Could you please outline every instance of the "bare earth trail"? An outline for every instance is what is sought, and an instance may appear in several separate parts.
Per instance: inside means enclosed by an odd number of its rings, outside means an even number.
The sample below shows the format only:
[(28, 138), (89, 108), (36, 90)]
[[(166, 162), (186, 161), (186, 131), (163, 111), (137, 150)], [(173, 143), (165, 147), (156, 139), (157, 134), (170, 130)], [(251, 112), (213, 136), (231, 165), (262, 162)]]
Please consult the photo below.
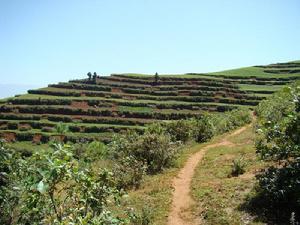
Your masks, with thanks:
[(185, 165), (180, 171), (178, 175), (174, 178), (173, 182), (173, 186), (174, 190), (171, 208), (168, 218), (168, 225), (192, 225), (199, 224), (199, 221), (193, 221), (193, 216), (187, 211), (194, 203), (194, 202), (190, 195), (190, 188), (192, 179), (194, 175), (195, 168), (202, 159), (208, 149), (213, 148), (220, 146), (235, 146), (232, 142), (228, 141), (228, 138), (235, 136), (239, 134), (245, 130), (249, 125), (247, 125), (226, 136), (221, 140), (217, 143), (208, 145), (199, 150), (198, 152), (190, 156)]

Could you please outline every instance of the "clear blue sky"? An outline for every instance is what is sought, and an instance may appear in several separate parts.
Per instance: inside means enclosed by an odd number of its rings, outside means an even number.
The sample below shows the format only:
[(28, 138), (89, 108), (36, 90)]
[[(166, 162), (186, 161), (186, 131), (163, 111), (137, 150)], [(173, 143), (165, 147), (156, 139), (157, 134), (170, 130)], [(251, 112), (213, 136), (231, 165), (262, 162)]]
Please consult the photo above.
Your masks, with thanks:
[(0, 0), (0, 71), (2, 84), (24, 84), (45, 86), (47, 84), (82, 77), (89, 71), (96, 71), (102, 75), (121, 72), (156, 73), (208, 72), (245, 66), (300, 59), (300, 0), (139, 0), (26, 0)]

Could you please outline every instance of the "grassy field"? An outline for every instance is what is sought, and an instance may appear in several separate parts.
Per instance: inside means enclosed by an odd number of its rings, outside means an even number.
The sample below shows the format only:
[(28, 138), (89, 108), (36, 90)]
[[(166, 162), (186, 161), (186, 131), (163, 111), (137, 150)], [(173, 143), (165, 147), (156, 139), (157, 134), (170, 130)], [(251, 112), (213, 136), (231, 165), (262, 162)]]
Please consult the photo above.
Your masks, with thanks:
[(218, 72), (208, 73), (211, 75), (217, 75), (215, 76), (222, 75), (235, 76), (248, 77), (252, 76), (259, 77), (281, 78), (284, 77), (298, 77), (300, 74), (300, 73), (290, 74), (291, 73), (277, 74), (273, 74), (265, 72), (263, 68), (255, 67), (245, 67), (243, 68), (235, 69), (222, 71)]

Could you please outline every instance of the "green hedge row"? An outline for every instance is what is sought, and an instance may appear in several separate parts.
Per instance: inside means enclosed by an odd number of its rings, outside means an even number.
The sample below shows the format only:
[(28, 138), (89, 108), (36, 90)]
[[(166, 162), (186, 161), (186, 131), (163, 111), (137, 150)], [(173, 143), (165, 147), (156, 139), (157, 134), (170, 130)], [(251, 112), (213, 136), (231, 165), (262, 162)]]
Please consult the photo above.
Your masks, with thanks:
[(166, 97), (148, 96), (144, 96), (140, 95), (142, 96), (136, 96), (137, 99), (149, 100), (164, 101), (175, 101), (194, 102), (215, 102), (226, 103), (243, 105), (247, 105), (254, 106), (258, 104), (260, 102), (256, 101), (243, 99), (235, 99), (211, 97), (191, 96), (170, 96)]
[(65, 99), (41, 99), (43, 98), (35, 99), (21, 99), (15, 98), (17, 99), (13, 99), (9, 100), (10, 103), (20, 105), (24, 104), (29, 105), (71, 105), (72, 101), (73, 100)]
[(0, 114), (0, 119), (7, 120), (40, 120), (41, 118), (41, 116), (39, 115), (30, 115), (14, 114)]
[[(111, 137), (109, 137), (101, 135), (96, 137), (97, 136), (77, 135), (70, 134), (66, 135), (62, 135), (64, 143), (69, 142), (75, 143), (80, 142), (82, 143), (87, 142), (91, 142), (95, 140), (101, 141), (102, 142), (106, 144), (110, 142), (111, 141)], [(19, 131), (13, 132), (15, 134), (16, 140), (17, 141), (21, 142), (22, 141), (33, 141), (33, 139), (36, 134), (41, 135), (41, 139), (40, 142), (43, 143), (48, 143), (48, 142), (56, 137), (60, 136), (58, 135), (56, 135), (44, 133), (37, 133), (23, 132), (17, 132)], [(1, 132), (0, 135), (1, 136), (3, 137), (3, 133), (5, 133), (6, 132)]]
[(102, 110), (90, 109), (86, 110), (77, 108), (67, 108), (56, 106), (29, 106), (23, 107), (17, 106), (19, 107), (15, 107), (18, 109), (20, 113), (37, 114), (53, 114), (76, 115), (98, 116), (111, 117), (117, 117), (136, 118), (159, 119), (163, 120), (168, 119), (176, 119), (187, 118), (193, 116), (197, 116), (197, 114), (193, 113), (189, 113), (179, 112), (173, 113), (153, 112), (155, 113), (149, 112), (144, 112), (120, 111), (112, 112), (111, 110), (103, 109)]
[[(224, 87), (233, 88), (237, 86), (231, 84), (227, 84), (221, 81), (214, 81), (216, 80), (208, 81), (203, 80), (197, 81), (190, 81), (186, 80), (185, 82), (187, 83), (191, 83), (194, 85), (204, 85), (216, 87)], [(126, 77), (126, 78), (115, 77), (109, 76), (111, 77), (105, 77), (104, 79), (112, 81), (123, 82), (140, 84), (149, 85), (153, 85), (155, 84), (151, 81), (148, 81), (140, 79), (135, 79)], [(176, 80), (168, 81), (163, 81), (159, 80), (155, 85), (181, 85), (184, 83), (181, 81), (174, 81)]]
[(68, 89), (83, 90), (100, 91), (104, 91), (109, 92), (111, 91), (111, 87), (107, 86), (93, 85), (86, 84), (70, 83), (61, 83), (57, 84), (52, 84), (48, 85), (48, 87), (61, 88)]
[[(299, 79), (296, 77), (284, 77), (278, 78), (270, 77), (266, 77), (248, 76), (239, 76), (221, 75), (217, 75), (217, 77), (220, 77), (225, 79), (230, 82), (234, 82), (236, 80), (245, 81), (249, 80), (258, 81), (291, 81)], [(187, 73), (187, 75), (197, 75), (194, 73)], [(205, 74), (201, 74), (204, 76), (211, 76), (213, 75)]]
[(67, 96), (80, 97), (81, 95), (81, 93), (77, 92), (73, 92), (67, 91), (69, 92), (63, 91), (55, 91), (51, 90), (53, 91), (45, 90), (28, 90), (28, 93), (31, 94), (38, 94), (45, 95), (62, 96)]

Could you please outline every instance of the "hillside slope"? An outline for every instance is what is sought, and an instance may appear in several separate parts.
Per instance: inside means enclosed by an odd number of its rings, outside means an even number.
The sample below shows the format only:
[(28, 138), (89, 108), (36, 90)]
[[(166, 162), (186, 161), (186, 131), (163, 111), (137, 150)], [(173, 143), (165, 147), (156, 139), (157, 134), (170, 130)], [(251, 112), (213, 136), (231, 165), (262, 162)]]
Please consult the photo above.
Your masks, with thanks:
[[(156, 121), (164, 121), (195, 117), (199, 117), (205, 112), (221, 112), (241, 107), (254, 107), (263, 99), (283, 86), (300, 78), (300, 61), (274, 64), (263, 66), (258, 66), (207, 74), (200, 74), (192, 73), (180, 75), (159, 75), (156, 80), (154, 75), (128, 74), (114, 74), (110, 76), (103, 76), (48, 85), (48, 87), (35, 90), (29, 90), (28, 94), (6, 99), (0, 101), (0, 135), (8, 141), (31, 141), (35, 143), (47, 142), (52, 139), (60, 139), (73, 142), (80, 140), (90, 141), (95, 139), (108, 142), (114, 133), (130, 129), (142, 133), (145, 126)], [(60, 134), (55, 128), (59, 122), (69, 125), (69, 133)]]

